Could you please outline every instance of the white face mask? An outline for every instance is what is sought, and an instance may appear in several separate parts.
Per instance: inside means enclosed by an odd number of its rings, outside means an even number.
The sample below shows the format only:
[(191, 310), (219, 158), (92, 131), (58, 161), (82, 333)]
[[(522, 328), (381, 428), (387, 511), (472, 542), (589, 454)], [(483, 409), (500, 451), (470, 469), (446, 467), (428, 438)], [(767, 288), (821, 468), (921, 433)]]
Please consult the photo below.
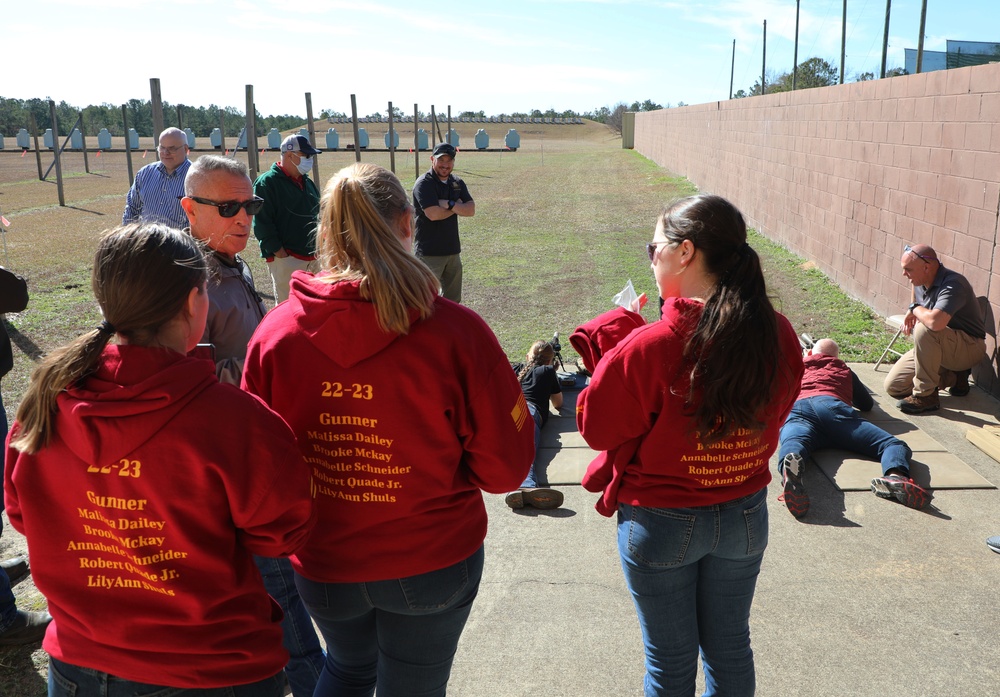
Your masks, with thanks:
[(313, 163), (313, 158), (309, 157), (301, 156), (299, 162), (296, 166), (298, 171), (301, 175), (306, 175), (311, 171)]

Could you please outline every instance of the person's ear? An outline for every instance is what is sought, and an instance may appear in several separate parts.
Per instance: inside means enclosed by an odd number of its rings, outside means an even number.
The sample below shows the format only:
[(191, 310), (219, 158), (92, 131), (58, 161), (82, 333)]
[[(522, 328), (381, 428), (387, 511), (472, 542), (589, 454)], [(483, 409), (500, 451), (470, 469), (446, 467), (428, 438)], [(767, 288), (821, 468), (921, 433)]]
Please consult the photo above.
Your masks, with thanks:
[(199, 286), (195, 286), (190, 291), (184, 306), (187, 317), (193, 317), (196, 312), (196, 307), (200, 293), (206, 290)]
[(185, 196), (180, 199), (180, 203), (188, 218), (189, 224), (192, 223), (196, 214), (194, 213), (195, 207), (195, 201), (191, 198)]

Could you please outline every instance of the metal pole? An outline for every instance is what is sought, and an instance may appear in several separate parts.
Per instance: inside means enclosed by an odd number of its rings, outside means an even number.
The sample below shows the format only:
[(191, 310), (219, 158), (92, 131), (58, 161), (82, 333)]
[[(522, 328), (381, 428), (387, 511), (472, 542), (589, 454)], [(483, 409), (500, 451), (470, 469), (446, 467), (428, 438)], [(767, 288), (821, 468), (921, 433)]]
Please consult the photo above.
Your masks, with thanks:
[(891, 6), (891, 0), (886, 0), (886, 8), (883, 43), (881, 61), (880, 78), (884, 78), (886, 71), (887, 49), (888, 44)]
[(766, 39), (767, 35), (766, 26), (767, 22), (764, 19), (763, 26), (763, 42), (762, 63), (761, 86), (761, 95), (766, 94), (766, 79), (765, 75), (766, 69)]
[[(311, 99), (311, 93), (307, 92), (305, 95), (307, 119), (309, 136), (310, 141), (313, 147), (317, 147), (317, 142), (316, 138)], [(312, 171), (314, 183), (319, 187), (321, 182), (318, 164), (318, 158), (314, 157)]]
[(354, 146), (356, 162), (361, 162), (361, 155), (359, 141), (359, 129), (356, 102), (356, 95), (351, 93), (351, 100), (352, 116), (354, 140)]
[(800, 0), (796, 0), (796, 18), (795, 33), (793, 57), (793, 82), (792, 89), (793, 91), (797, 89), (797, 73), (798, 63), (797, 58), (799, 29)]
[(736, 41), (734, 38), (733, 43), (732, 55), (731, 70), (731, 74), (730, 87), (729, 98), (732, 99), (733, 97), (733, 83), (734, 79), (735, 59), (735, 53)]
[(164, 122), (160, 86), (160, 82), (158, 78), (151, 78), (150, 81), (153, 128), (153, 132), (154, 150), (157, 154), (157, 159), (159, 159), (158, 152), (158, 141), (159, 135), (164, 129)]
[(845, 76), (846, 44), (846, 32), (847, 10), (847, 0), (843, 0), (842, 27), (841, 67), (839, 84), (844, 84)]
[(30, 121), (30, 126), (33, 136), (38, 174), (39, 180), (44, 180), (42, 169), (39, 144), (38, 139), (38, 129), (36, 120), (33, 113), (29, 113)]
[(58, 197), (60, 206), (65, 206), (65, 199), (63, 185), (60, 153), (61, 149), (58, 146), (58, 127), (56, 110), (54, 100), (49, 100), (50, 120), (52, 125), (53, 137), (54, 162), (56, 171), (57, 181)]
[(390, 169), (395, 175), (395, 138), (394, 123), (393, 106), (391, 101), (388, 101), (389, 134)]
[(130, 188), (134, 182), (134, 178), (132, 158), (132, 152), (130, 143), (127, 116), (127, 107), (124, 103), (121, 108), (122, 112), (124, 135), (127, 166), (129, 181)]
[(415, 178), (420, 177), (420, 166), (419, 143), (419, 115), (418, 104), (414, 103), (414, 145), (415, 167)]
[(923, 0), (922, 4), (919, 29), (919, 33), (917, 53), (916, 64), (916, 73), (918, 74), (922, 72), (922, 61), (925, 33), (927, 6), (927, 0)]

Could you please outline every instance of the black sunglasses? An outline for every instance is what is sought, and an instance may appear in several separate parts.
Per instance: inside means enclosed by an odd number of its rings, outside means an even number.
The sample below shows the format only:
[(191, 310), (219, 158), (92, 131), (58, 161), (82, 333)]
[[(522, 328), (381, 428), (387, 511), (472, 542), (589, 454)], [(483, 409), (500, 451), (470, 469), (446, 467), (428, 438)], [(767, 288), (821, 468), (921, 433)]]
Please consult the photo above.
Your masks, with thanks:
[(230, 218), (236, 216), (241, 208), (245, 208), (248, 215), (253, 216), (260, 211), (265, 200), (256, 196), (251, 200), (243, 201), (218, 202), (194, 196), (190, 196), (191, 199), (198, 203), (205, 205), (218, 207), (219, 215), (224, 218)]
[(646, 243), (646, 249), (650, 263), (654, 260), (658, 245), (666, 244), (670, 244), (672, 242), (669, 240), (663, 240), (665, 241), (652, 242)]

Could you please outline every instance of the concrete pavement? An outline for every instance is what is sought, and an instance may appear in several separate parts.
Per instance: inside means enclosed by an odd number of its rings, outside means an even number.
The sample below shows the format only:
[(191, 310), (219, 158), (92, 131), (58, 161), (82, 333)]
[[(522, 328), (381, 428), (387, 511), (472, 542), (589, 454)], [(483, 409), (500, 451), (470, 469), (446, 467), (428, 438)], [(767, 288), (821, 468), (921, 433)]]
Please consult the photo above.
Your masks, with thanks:
[[(849, 696), (1000, 695), (1000, 614), (997, 587), (1000, 557), (985, 546), (985, 537), (1000, 533), (1000, 492), (994, 489), (937, 489), (932, 509), (917, 512), (864, 491), (841, 491), (816, 467), (808, 467), (804, 479), (813, 504), (806, 519), (797, 522), (777, 499), (781, 491), (776, 479), (769, 488), (770, 539), (756, 593), (751, 628), (757, 671), (757, 694), (811, 697)], [(559, 510), (512, 512), (499, 496), (486, 495), (490, 519), (484, 582), (460, 645), (448, 692), (456, 697), (642, 695), (643, 657), (638, 623), (619, 568), (613, 520), (601, 516), (592, 508), (597, 496), (579, 487), (580, 465), (592, 457), (572, 425), (571, 398), (564, 417), (550, 420), (551, 477), (567, 497)], [(976, 388), (965, 399), (942, 394), (942, 411), (906, 417), (880, 392), (885, 373), (865, 364), (852, 366), (874, 394), (884, 413), (904, 424), (910, 423), (994, 484), (1000, 483), (1000, 465), (965, 440), (966, 429), (997, 423), (998, 401)], [(928, 459), (930, 474), (942, 466)]]

